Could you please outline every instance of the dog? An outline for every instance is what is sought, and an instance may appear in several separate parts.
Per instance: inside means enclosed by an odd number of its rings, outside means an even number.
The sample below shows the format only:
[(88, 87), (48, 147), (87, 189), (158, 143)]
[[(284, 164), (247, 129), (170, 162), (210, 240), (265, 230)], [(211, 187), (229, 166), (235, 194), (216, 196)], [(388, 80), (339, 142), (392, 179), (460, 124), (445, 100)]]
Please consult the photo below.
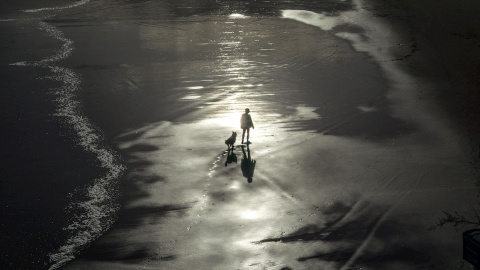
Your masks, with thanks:
[(237, 134), (236, 132), (232, 132), (232, 135), (226, 140), (225, 141), (226, 146), (227, 144), (228, 149), (233, 148), (234, 146), (234, 142), (235, 144)]

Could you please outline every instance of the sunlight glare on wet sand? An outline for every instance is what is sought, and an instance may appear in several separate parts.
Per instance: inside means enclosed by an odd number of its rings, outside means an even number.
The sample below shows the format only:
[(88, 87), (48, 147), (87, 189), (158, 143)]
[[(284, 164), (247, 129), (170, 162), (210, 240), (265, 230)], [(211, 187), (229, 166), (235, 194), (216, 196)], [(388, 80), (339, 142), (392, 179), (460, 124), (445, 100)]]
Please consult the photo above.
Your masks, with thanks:
[(258, 211), (250, 210), (246, 210), (241, 213), (241, 217), (245, 219), (257, 219), (262, 216), (260, 214)]
[(232, 13), (234, 14), (229, 15), (229, 18), (234, 19), (241, 19), (248, 18), (248, 16), (242, 14), (236, 13)]
[(214, 118), (209, 119), (205, 120), (209, 125), (213, 125), (227, 127), (233, 128), (235, 130), (239, 128), (240, 124), (240, 115), (237, 111), (240, 109), (236, 108), (235, 109), (231, 109), (229, 113), (224, 113), (216, 114)]

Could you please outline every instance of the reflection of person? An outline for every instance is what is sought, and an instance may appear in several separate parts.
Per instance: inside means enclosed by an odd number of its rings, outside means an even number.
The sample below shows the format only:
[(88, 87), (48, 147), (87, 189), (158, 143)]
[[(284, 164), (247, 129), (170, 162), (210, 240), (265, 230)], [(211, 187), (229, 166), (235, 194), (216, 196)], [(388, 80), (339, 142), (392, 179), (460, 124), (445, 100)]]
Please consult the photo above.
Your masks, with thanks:
[(244, 114), (242, 114), (241, 119), (241, 127), (243, 131), (242, 136), (242, 145), (244, 142), (245, 131), (247, 134), (247, 144), (249, 144), (249, 132), (250, 128), (254, 128), (253, 122), (251, 117), (249, 114), (250, 111), (247, 107)]
[(241, 162), (241, 167), (244, 178), (245, 176), (250, 184), (252, 181), (255, 168), (256, 162), (255, 160), (252, 160), (249, 147), (247, 144), (247, 155), (245, 152), (244, 146), (242, 146), (243, 156), (243, 158)]

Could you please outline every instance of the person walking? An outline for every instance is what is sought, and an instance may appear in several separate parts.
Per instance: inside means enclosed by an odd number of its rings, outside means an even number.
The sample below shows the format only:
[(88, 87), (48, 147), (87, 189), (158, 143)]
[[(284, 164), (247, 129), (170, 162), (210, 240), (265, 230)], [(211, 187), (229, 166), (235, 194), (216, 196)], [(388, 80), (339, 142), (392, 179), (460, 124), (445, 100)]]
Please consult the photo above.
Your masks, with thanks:
[(247, 107), (244, 114), (242, 114), (241, 119), (241, 127), (243, 131), (242, 136), (242, 144), (244, 144), (244, 141), (245, 133), (247, 133), (247, 141), (246, 143), (247, 145), (251, 143), (249, 140), (249, 136), (250, 128), (253, 128), (254, 130), (254, 125), (252, 120), (251, 115), (249, 115), (250, 110)]

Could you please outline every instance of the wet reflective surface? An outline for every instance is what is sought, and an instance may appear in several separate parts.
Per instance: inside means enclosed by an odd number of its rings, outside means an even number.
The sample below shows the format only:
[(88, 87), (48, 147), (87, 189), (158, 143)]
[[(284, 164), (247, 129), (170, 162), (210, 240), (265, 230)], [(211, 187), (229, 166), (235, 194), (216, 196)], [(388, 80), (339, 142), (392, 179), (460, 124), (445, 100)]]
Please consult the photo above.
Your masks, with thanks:
[[(192, 269), (440, 269), (456, 267), (461, 259), (460, 239), (454, 230), (428, 231), (442, 211), (460, 209), (474, 199), (471, 180), (472, 167), (464, 153), (467, 147), (464, 141), (450, 142), (460, 134), (447, 120), (435, 114), (430, 100), (418, 98), (418, 86), (424, 83), (398, 66), (391, 51), (409, 36), (400, 36), (370, 16), (369, 9), (359, 2), (337, 1), (94, 1), (64, 10), (44, 20), (75, 44), (72, 54), (58, 64), (77, 72), (81, 81), (78, 109), (100, 129), (105, 140), (121, 157), (127, 173), (119, 179), (121, 204), (112, 226), (71, 258), (65, 269)], [(241, 146), (240, 116), (248, 106), (255, 126), (250, 135), (251, 145)], [(233, 132), (238, 133), (235, 145), (230, 151), (224, 142)]]
[[(163, 2), (141, 2), (101, 3), (112, 12), (103, 14), (91, 9), (95, 4), (87, 5), (81, 14), (66, 14), (65, 19), (56, 19), (51, 21), (74, 35), (87, 36), (91, 39), (77, 48), (78, 52), (72, 58), (72, 63), (81, 63), (77, 67), (85, 70), (84, 76), (93, 76), (86, 81), (96, 81), (86, 88), (89, 99), (96, 102), (86, 107), (95, 115), (105, 115), (100, 120), (107, 130), (133, 126), (142, 121), (173, 120), (185, 114), (219, 112), (224, 115), (254, 106), (258, 114), (257, 121), (266, 122), (279, 117), (288, 118), (297, 111), (296, 106), (311, 107), (319, 121), (304, 121), (291, 127), (335, 134), (373, 137), (384, 137), (400, 131), (407, 132), (413, 128), (400, 120), (390, 116), (385, 98), (388, 83), (379, 76), (380, 71), (377, 66), (358, 54), (351, 51), (349, 43), (335, 37), (336, 32), (358, 32), (362, 29), (337, 16), (343, 11), (353, 9), (353, 3), (346, 1), (316, 4), (262, 3), (223, 3), (208, 8), (200, 3), (186, 9), (185, 14), (178, 14), (179, 4), (167, 5)], [(293, 22), (295, 18), (302, 20), (320, 21), (317, 27)], [(318, 14), (311, 11), (281, 10), (282, 5), (298, 8), (322, 11)], [(116, 80), (114, 85), (98, 85), (106, 78)], [(127, 113), (126, 119), (114, 119), (119, 112)], [(125, 108), (123, 104), (133, 99), (134, 108)], [(115, 106), (108, 108), (97, 105), (112, 101)], [(371, 129), (380, 120), (387, 127)], [(338, 124), (350, 118), (348, 126)], [(170, 100), (183, 101), (172, 106)], [(363, 113), (362, 108), (371, 109), (368, 114)], [(90, 67), (95, 68), (93, 73), (85, 69)], [(96, 18), (84, 21), (91, 16)]]
[[(414, 130), (421, 122), (397, 112), (394, 118), (390, 100), (386, 99), (388, 86), (380, 68), (371, 58), (351, 50), (350, 43), (336, 35), (348, 37), (369, 32), (347, 21), (352, 18), (331, 6), (333, 13), (291, 10), (259, 13), (227, 8), (186, 17), (175, 17), (167, 22), (135, 22), (121, 26), (121, 30), (138, 36), (136, 56), (129, 54), (134, 65), (115, 77), (117, 84), (130, 86), (132, 91), (147, 91), (150, 100), (138, 99), (141, 118), (145, 119), (147, 109), (163, 121), (148, 124), (118, 136), (116, 140), (132, 169), (126, 179), (137, 195), (125, 205), (125, 211), (136, 212), (148, 206), (153, 214), (138, 216), (128, 230), (115, 228), (70, 266), (74, 268), (90, 261), (101, 261), (98, 266), (122, 263), (167, 269), (184, 269), (195, 265), (202, 269), (346, 269), (358, 267), (376, 269), (413, 269), (437, 260), (439, 265), (455, 265), (460, 253), (449, 244), (457, 241), (454, 235), (444, 232), (431, 233), (425, 230), (436, 217), (435, 209), (445, 209), (451, 200), (444, 198), (463, 194), (468, 188), (467, 165), (439, 161), (440, 152), (455, 156), (455, 147), (448, 150), (436, 144), (420, 143), (425, 134)], [(252, 130), (250, 146), (227, 151), (223, 141), (234, 131), (239, 131), (240, 114), (249, 106), (256, 129)], [(130, 224), (131, 218), (121, 211), (118, 224)], [(452, 191), (450, 180), (438, 175), (447, 174), (458, 180)], [(253, 179), (248, 180), (249, 171), (244, 164), (254, 163)], [(115, 249), (102, 249), (103, 245), (113, 245)], [(387, 38), (383, 46), (392, 46)], [(151, 58), (141, 57), (145, 53)]]

